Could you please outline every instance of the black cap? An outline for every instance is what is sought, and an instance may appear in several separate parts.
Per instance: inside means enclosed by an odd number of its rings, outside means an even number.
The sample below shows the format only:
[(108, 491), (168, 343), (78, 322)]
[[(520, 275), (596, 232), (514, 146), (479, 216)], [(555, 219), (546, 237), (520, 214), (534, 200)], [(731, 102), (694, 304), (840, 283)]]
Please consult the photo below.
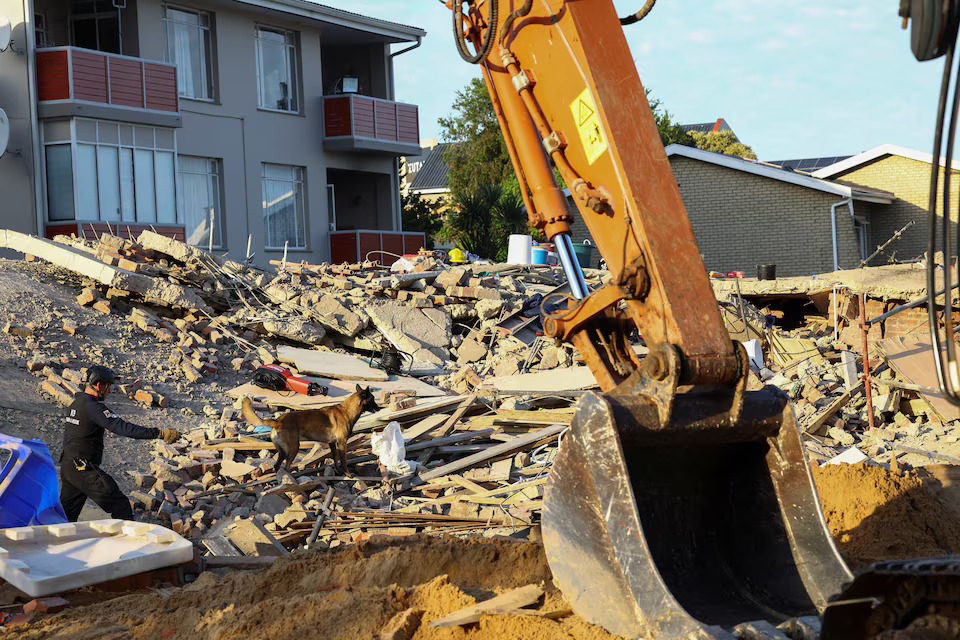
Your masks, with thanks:
[(87, 384), (91, 386), (101, 383), (114, 384), (116, 377), (113, 371), (107, 367), (99, 365), (96, 365), (89, 368), (87, 372)]

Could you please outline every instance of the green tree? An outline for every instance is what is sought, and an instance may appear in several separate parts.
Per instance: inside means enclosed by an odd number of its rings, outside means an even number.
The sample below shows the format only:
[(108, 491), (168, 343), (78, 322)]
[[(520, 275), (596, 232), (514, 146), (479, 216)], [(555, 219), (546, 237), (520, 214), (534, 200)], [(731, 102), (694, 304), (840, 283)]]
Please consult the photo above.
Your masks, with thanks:
[(449, 165), (448, 182), (451, 192), (475, 192), (485, 185), (501, 184), (514, 173), (503, 137), (488, 93), (482, 80), (474, 77), (464, 89), (458, 91), (452, 107), (453, 113), (448, 117), (439, 119), (443, 138), (448, 141), (456, 143), (446, 154)]
[(645, 94), (654, 117), (661, 141), (664, 146), (675, 143), (687, 146), (694, 146), (694, 141), (690, 134), (685, 131), (682, 125), (674, 121), (671, 113), (665, 108), (660, 100), (652, 97), (650, 89), (645, 89)]
[(732, 131), (713, 131), (707, 133), (695, 132), (691, 134), (694, 140), (696, 148), (724, 154), (738, 156), (750, 160), (754, 160), (758, 159), (751, 147), (740, 142)]
[(443, 227), (438, 235), (441, 239), (454, 243), (463, 249), (482, 257), (498, 261), (505, 261), (509, 234), (528, 232), (527, 214), (519, 194), (505, 190), (500, 184), (486, 184), (473, 189), (462, 189), (452, 193), (452, 209), (447, 215)]
[(442, 227), (443, 222), (439, 214), (431, 208), (429, 204), (418, 194), (414, 193), (409, 193), (401, 199), (402, 213), (402, 226), (404, 231), (425, 232), (427, 248), (433, 249), (434, 244), (434, 237)]

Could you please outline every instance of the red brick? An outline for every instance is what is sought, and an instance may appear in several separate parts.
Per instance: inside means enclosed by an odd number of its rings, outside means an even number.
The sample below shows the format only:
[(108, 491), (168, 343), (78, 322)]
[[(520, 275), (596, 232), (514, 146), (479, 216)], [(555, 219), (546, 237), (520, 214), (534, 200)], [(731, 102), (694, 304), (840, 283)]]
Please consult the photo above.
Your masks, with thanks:
[(110, 314), (112, 310), (109, 302), (105, 300), (98, 300), (93, 304), (93, 308), (105, 314)]
[(58, 597), (47, 597), (32, 600), (23, 606), (24, 613), (43, 613), (50, 614), (58, 612), (66, 608), (70, 604), (66, 599)]
[(74, 322), (67, 320), (65, 320), (63, 324), (63, 329), (67, 334), (72, 335), (76, 335), (78, 329), (78, 325)]

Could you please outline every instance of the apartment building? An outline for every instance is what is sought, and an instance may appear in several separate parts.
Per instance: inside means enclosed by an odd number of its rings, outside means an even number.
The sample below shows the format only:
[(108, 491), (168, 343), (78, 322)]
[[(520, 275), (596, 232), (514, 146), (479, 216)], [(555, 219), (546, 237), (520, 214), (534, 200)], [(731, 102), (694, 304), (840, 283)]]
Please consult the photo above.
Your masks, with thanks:
[(355, 254), (381, 248), (395, 252), (417, 250), (421, 236), (401, 234), (398, 157), (419, 152), (418, 107), (394, 100), (393, 59), (418, 45), (425, 31), (300, 0), (187, 0), (173, 3), (156, 0), (0, 0), (0, 11), (14, 26), (11, 46), (0, 54), (0, 104), (10, 119), (10, 144), (0, 160), (0, 227), (53, 237), (57, 233), (95, 234), (104, 231), (135, 235), (145, 227), (241, 258), (250, 250), (261, 265), (287, 252), (290, 260), (330, 260), (332, 243), (356, 246)]

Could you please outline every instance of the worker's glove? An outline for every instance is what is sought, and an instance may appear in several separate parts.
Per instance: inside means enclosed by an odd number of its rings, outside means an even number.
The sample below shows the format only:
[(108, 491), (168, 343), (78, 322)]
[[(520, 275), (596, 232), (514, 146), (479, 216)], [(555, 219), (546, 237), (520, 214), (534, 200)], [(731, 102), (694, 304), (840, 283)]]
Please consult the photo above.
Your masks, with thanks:
[(172, 443), (177, 441), (181, 436), (180, 432), (175, 429), (171, 428), (164, 428), (160, 430), (159, 437), (167, 443)]

